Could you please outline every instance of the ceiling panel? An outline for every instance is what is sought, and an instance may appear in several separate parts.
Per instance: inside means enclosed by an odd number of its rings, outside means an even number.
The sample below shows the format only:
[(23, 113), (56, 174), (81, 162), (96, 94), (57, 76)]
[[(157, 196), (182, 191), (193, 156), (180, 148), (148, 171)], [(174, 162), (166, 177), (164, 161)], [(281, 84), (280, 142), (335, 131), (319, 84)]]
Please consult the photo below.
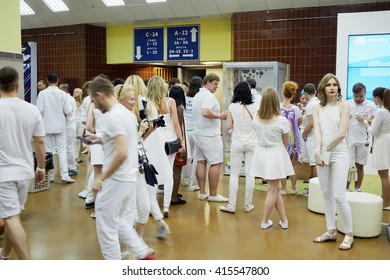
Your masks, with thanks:
[(193, 7), (189, 1), (178, 0), (174, 0), (172, 1), (168, 1), (168, 4), (176, 17), (192, 17), (196, 15), (196, 13)]
[(21, 25), (22, 29), (74, 24), (87, 23), (103, 26), (110, 26), (138, 24), (157, 23), (177, 21), (186, 21), (202, 19), (215, 19), (230, 18), (234, 12), (244, 12), (283, 9), (293, 9), (305, 7), (315, 7), (339, 5), (352, 4), (373, 3), (385, 1), (386, 0), (169, 0), (165, 3), (157, 4), (146, 4), (145, 0), (124, 0), (126, 7), (106, 7), (101, 0), (64, 0), (71, 11), (66, 13), (52, 13), (41, 0), (24, 0), (36, 13), (36, 15), (30, 16), (22, 16)]
[(225, 14), (223, 13), (228, 13), (241, 12), (242, 10), (241, 1), (233, 0), (214, 0), (217, 6), (220, 13)]

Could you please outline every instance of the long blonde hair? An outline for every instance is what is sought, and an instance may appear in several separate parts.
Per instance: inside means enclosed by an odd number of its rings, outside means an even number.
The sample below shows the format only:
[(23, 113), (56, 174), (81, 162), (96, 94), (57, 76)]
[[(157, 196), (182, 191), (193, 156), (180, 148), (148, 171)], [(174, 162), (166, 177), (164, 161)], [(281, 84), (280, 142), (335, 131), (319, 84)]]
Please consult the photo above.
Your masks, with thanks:
[(134, 92), (135, 102), (133, 113), (136, 115), (138, 122), (141, 122), (139, 103), (140, 96), (146, 96), (147, 92), (147, 89), (143, 80), (140, 76), (136, 75), (130, 75), (126, 80), (124, 84), (126, 86), (130, 86), (132, 87)]
[[(76, 102), (77, 108), (79, 108), (82, 104), (83, 100), (83, 96), (82, 96), (83, 94), (82, 89), (78, 88), (75, 88), (73, 92), (73, 96)], [(74, 92), (76, 92), (79, 94), (76, 96), (74, 96)]]
[(261, 100), (259, 109), (257, 113), (260, 119), (271, 119), (275, 117), (280, 115), (280, 103), (277, 92), (274, 88), (266, 87), (262, 92), (262, 98)]
[(167, 85), (163, 79), (158, 76), (154, 76), (149, 80), (147, 88), (148, 89), (147, 96), (148, 103), (147, 106), (147, 114), (151, 114), (151, 110), (150, 103), (152, 103), (157, 109), (158, 111), (161, 106), (161, 103), (167, 93)]

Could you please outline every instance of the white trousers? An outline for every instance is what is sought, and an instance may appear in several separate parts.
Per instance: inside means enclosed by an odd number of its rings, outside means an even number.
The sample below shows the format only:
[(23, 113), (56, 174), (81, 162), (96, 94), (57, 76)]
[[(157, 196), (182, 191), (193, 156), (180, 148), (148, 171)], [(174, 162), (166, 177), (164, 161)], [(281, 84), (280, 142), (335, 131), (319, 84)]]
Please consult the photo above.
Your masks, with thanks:
[(318, 176), (323, 195), (325, 215), (327, 227), (327, 230), (332, 230), (336, 229), (336, 222), (335, 218), (336, 214), (336, 204), (339, 208), (345, 224), (345, 233), (352, 233), (353, 230), (352, 225), (352, 216), (350, 206), (346, 197), (345, 187), (347, 182), (348, 171), (350, 166), (350, 157), (347, 151), (335, 151), (331, 153), (330, 165), (322, 167), (318, 166), (317, 167)]
[(58, 156), (60, 172), (61, 177), (69, 176), (68, 175), (68, 166), (66, 148), (66, 137), (65, 132), (61, 132), (63, 133), (46, 133), (45, 138), (45, 148), (47, 152), (52, 152), (53, 154), (57, 151)]
[(108, 179), (103, 182), (102, 189), (98, 193), (95, 204), (96, 222), (97, 233), (100, 246), (104, 259), (109, 260), (121, 260), (120, 243), (125, 245), (136, 255), (138, 259), (144, 259), (148, 254), (148, 247), (140, 236), (138, 235), (133, 226), (129, 221), (136, 210), (136, 194), (137, 182), (125, 182)]
[(192, 186), (196, 186), (198, 185), (196, 177), (196, 161), (195, 163), (193, 158), (194, 150), (194, 136), (193, 131), (187, 131), (187, 135), (189, 140), (190, 149), (192, 154), (191, 155), (192, 158), (188, 158), (187, 163), (182, 169), (181, 181), (185, 182), (187, 184), (191, 187)]
[[(74, 154), (77, 159), (80, 153), (81, 143), (81, 141), (80, 140), (75, 137), (73, 143)], [(83, 134), (84, 128), (82, 124), (76, 126), (76, 135), (74, 136), (83, 136)]]
[(143, 174), (138, 173), (137, 192), (136, 198), (137, 208), (136, 222), (140, 224), (146, 224), (148, 220), (151, 209), (150, 202), (149, 193), (148, 189), (149, 187), (146, 182), (145, 177), (145, 175)]
[(75, 159), (76, 157), (74, 151), (74, 144), (76, 137), (76, 129), (72, 129), (66, 128), (66, 144), (67, 158), (68, 166), (69, 170), (77, 170), (77, 163)]
[(235, 145), (233, 144), (230, 149), (230, 167), (229, 190), (229, 202), (232, 206), (236, 206), (237, 199), (237, 195), (239, 183), (239, 178), (242, 162), (244, 159), (245, 163), (245, 195), (244, 204), (248, 205), (252, 204), (253, 194), (254, 190), (255, 180), (254, 176), (250, 176), (249, 174), (252, 162), (255, 146), (241, 145)]

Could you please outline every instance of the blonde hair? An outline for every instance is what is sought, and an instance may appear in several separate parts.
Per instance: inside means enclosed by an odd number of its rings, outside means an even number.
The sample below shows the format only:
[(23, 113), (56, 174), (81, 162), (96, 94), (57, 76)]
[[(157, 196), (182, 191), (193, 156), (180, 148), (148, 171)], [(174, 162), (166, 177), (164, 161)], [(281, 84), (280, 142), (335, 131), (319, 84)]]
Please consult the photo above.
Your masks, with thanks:
[(138, 122), (142, 122), (141, 121), (139, 106), (139, 97), (142, 96), (146, 96), (147, 92), (147, 89), (143, 80), (140, 76), (136, 75), (130, 75), (126, 80), (124, 84), (126, 86), (132, 87), (134, 92), (135, 102), (133, 113), (136, 115)]
[(275, 117), (280, 115), (280, 103), (277, 92), (274, 88), (266, 87), (262, 92), (262, 97), (259, 108), (258, 113), (257, 113), (260, 119), (271, 119)]
[(129, 98), (130, 92), (134, 92), (134, 88), (131, 86), (122, 85), (118, 85), (114, 87), (114, 92), (116, 97), (121, 104), (125, 99)]
[(285, 81), (287, 82), (283, 83), (283, 91), (282, 93), (285, 98), (291, 98), (295, 95), (298, 88), (298, 84), (296, 82), (292, 81)]
[(147, 104), (147, 110), (146, 110), (148, 115), (151, 114), (150, 102), (151, 103), (158, 109), (160, 108), (161, 104), (161, 103), (163, 99), (167, 93), (167, 85), (163, 79), (158, 76), (154, 76), (149, 80), (147, 88), (148, 89), (147, 96), (148, 103)]
[(77, 108), (78, 108), (82, 105), (83, 99), (82, 95), (83, 95), (82, 89), (78, 88), (75, 88), (73, 92), (74, 93), (75, 91), (80, 94), (76, 96), (73, 95), (74, 98), (76, 102)]

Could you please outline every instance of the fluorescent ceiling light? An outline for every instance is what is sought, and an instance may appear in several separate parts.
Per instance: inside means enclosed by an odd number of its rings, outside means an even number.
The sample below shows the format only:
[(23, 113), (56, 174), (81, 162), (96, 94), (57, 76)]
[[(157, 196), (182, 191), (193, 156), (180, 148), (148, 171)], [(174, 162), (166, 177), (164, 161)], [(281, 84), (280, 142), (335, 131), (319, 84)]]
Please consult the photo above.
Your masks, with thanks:
[(145, 0), (147, 4), (148, 3), (154, 3), (167, 2), (167, 0)]
[(69, 9), (62, 0), (43, 0), (44, 3), (48, 6), (50, 10), (54, 12), (58, 12), (69, 11)]
[(125, 4), (123, 0), (102, 0), (107, 7), (114, 6), (124, 6)]
[(27, 4), (22, 0), (20, 0), (20, 14), (23, 15), (31, 15), (35, 14), (35, 13), (28, 4)]

